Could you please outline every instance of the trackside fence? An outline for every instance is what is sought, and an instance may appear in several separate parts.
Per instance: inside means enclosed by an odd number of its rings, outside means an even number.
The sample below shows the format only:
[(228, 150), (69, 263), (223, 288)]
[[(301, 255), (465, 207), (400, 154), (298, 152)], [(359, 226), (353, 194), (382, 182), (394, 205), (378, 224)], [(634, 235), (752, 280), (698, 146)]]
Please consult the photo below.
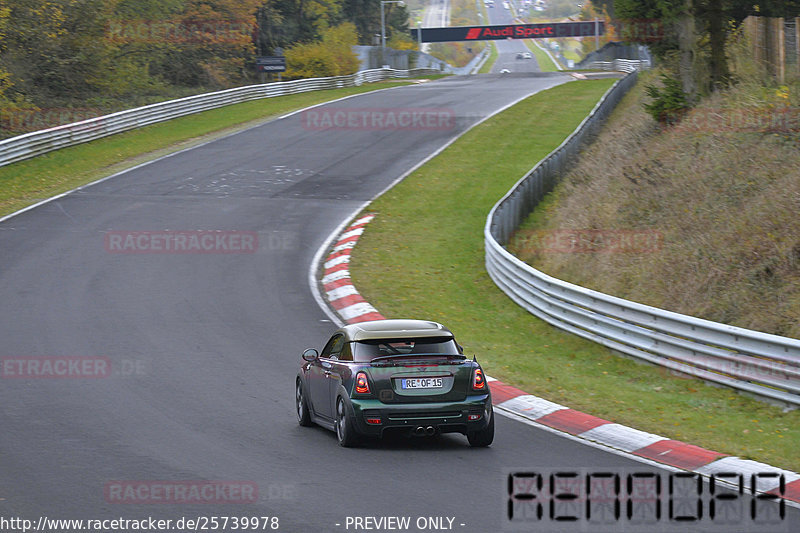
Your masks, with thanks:
[(247, 86), (162, 102), (17, 136), (0, 141), (0, 166), (37, 156), (55, 150), (87, 142), (111, 135), (179, 117), (251, 100), (294, 94), (317, 90), (359, 86), (365, 83), (441, 73), (435, 69), (396, 70), (390, 69), (374, 69), (343, 76), (307, 79)]
[(512, 300), (533, 314), (555, 326), (636, 358), (659, 365), (679, 374), (695, 376), (707, 381), (728, 386), (792, 407), (800, 406), (800, 340), (763, 333), (696, 318), (636, 303), (561, 281), (533, 268), (510, 253), (505, 247), (514, 232), (555, 184), (570, 162), (576, 158), (581, 147), (596, 132), (619, 101), (636, 82), (638, 74), (635, 70), (613, 86), (573, 133), (555, 150), (540, 162), (509, 191), (491, 210), (484, 229), (486, 269), (493, 280)]
[(650, 60), (644, 60), (614, 59), (610, 61), (593, 61), (579, 67), (585, 69), (598, 69), (602, 70), (624, 72), (628, 73), (643, 69), (647, 69), (651, 67)]

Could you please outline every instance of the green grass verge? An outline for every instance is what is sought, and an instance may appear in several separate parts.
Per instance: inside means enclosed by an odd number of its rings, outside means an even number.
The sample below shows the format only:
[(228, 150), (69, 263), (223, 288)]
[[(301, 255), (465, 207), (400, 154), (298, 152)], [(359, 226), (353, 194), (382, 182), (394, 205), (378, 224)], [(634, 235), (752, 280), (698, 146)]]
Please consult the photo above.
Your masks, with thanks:
[(388, 81), (348, 88), (308, 92), (294, 95), (263, 99), (228, 106), (168, 121), (52, 152), (31, 159), (0, 167), (0, 215), (8, 214), (47, 198), (163, 155), (273, 119), (288, 112), (346, 96), (407, 84), (407, 81)]
[(478, 73), (482, 74), (489, 73), (491, 70), (498, 57), (498, 53), (497, 48), (495, 44), (490, 42), (489, 44), (490, 48), (490, 54)]
[(525, 44), (534, 55), (542, 72), (554, 72), (558, 71), (557, 65), (555, 63), (545, 51), (534, 43), (533, 40), (527, 39), (524, 40)]
[(453, 74), (445, 73), (441, 74), (439, 74), (427, 75), (419, 78), (423, 79), (422, 78), (430, 80), (436, 80), (453, 76)]
[(709, 386), (698, 380), (676, 377), (663, 369), (624, 358), (599, 345), (553, 328), (520, 308), (495, 286), (484, 269), (483, 232), (486, 216), (496, 201), (530, 168), (557, 146), (582, 120), (614, 79), (573, 82), (539, 93), (469, 131), (461, 139), (370, 205), (366, 211), (379, 213), (360, 239), (350, 262), (352, 277), (360, 292), (387, 317), (425, 318), (440, 321), (452, 328), (468, 354), (475, 353), (491, 375), (536, 395), (615, 422), (733, 455), (757, 460), (800, 471), (800, 411), (788, 412), (726, 389)]

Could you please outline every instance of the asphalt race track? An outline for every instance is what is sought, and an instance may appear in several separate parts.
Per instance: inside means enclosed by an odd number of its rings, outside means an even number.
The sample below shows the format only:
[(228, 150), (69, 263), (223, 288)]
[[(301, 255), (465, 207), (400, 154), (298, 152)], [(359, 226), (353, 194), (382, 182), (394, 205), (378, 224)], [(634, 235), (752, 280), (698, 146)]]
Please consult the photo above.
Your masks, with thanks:
[(423, 27), (439, 27), (448, 26), (449, 18), (449, 0), (432, 0), (426, 7), (424, 13)]
[[(491, 41), (497, 46), (498, 56), (491, 69), (491, 73), (500, 73), (504, 68), (513, 73), (524, 72), (540, 72), (540, 68), (535, 57), (525, 44), (523, 40), (515, 39), (508, 39)], [(510, 10), (504, 8), (502, 0), (495, 0), (495, 4), (494, 8), (487, 8), (490, 24), (495, 25), (516, 24)], [(529, 59), (517, 59), (518, 53), (530, 53), (532, 57)]]
[[(112, 374), (59, 378), (5, 376), (0, 381), (0, 514), (4, 517), (77, 519), (278, 516), (280, 532), (344, 532), (347, 516), (453, 517), (455, 531), (482, 533), (500, 530), (505, 510), (506, 470), (544, 467), (651, 468), (631, 460), (503, 417), (497, 417), (497, 438), (489, 449), (471, 449), (459, 434), (431, 440), (398, 439), (354, 449), (339, 448), (333, 432), (296, 425), (293, 380), (303, 348), (321, 346), (334, 328), (313, 298), (306, 279), (310, 261), (327, 236), (360, 205), (477, 120), (527, 95), (569, 80), (569, 76), (482, 76), (454, 78), (362, 95), (315, 109), (316, 115), (298, 114), (159, 160), (0, 222), (0, 358), (108, 358)], [(252, 253), (121, 253), (108, 238), (125, 231), (255, 231), (259, 243)], [(259, 490), (255, 503), (228, 503), (222, 495), (196, 504), (174, 503), (152, 493), (131, 503), (121, 503), (111, 490), (125, 481), (154, 486), (162, 481), (238, 481)], [(394, 110), (427, 108), (451, 119), (404, 129), (324, 126), (333, 108), (385, 118)]]

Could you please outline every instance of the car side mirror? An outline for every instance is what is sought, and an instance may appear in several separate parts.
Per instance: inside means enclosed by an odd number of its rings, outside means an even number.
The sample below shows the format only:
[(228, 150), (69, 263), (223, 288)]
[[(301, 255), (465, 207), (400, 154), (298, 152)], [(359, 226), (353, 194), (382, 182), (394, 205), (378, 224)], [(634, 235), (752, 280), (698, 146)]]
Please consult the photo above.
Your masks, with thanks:
[(316, 349), (310, 348), (305, 350), (302, 354), (302, 358), (306, 361), (311, 362), (315, 360), (319, 357), (319, 353)]

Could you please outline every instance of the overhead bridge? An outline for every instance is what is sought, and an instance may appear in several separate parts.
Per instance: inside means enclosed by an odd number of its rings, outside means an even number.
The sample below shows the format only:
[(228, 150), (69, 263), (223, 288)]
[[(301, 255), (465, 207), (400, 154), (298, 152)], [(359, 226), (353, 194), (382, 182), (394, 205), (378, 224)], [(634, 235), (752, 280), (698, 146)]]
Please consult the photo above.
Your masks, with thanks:
[(512, 39), (579, 37), (601, 35), (605, 34), (605, 24), (603, 20), (592, 21), (553, 23), (519, 24), (426, 28), (416, 28), (411, 30), (411, 37), (416, 41), (425, 43), (438, 42), (468, 41)]

